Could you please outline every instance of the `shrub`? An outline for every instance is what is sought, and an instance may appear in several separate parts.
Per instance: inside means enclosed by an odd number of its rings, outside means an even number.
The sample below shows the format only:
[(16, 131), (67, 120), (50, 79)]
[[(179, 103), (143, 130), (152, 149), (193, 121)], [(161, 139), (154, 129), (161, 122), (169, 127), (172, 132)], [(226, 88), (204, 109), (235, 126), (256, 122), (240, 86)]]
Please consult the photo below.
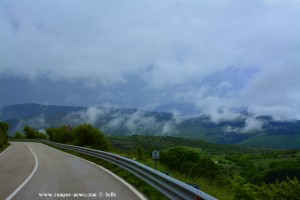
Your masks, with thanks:
[(200, 157), (199, 154), (191, 150), (187, 150), (181, 147), (176, 147), (171, 149), (166, 152), (163, 152), (160, 159), (161, 163), (165, 165), (170, 171), (177, 172), (189, 177), (199, 177), (212, 178), (216, 178), (221, 176), (221, 171), (218, 165), (213, 162), (209, 157)]

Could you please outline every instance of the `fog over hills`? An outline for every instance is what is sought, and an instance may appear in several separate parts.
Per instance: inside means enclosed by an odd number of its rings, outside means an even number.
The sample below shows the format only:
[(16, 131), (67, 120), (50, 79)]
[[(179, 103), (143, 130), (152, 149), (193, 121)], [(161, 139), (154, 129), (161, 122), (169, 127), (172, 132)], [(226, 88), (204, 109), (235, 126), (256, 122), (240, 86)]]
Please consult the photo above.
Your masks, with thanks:
[(25, 125), (29, 125), (41, 131), (49, 127), (56, 127), (70, 124), (72, 127), (84, 123), (89, 123), (98, 128), (108, 135), (131, 135), (135, 134), (142, 135), (170, 135), (180, 137), (200, 139), (210, 142), (228, 144), (237, 144), (251, 146), (286, 148), (300, 148), (300, 120), (292, 120), (274, 119), (269, 116), (252, 116), (244, 112), (236, 113), (236, 117), (231, 119), (221, 119), (217, 121), (208, 116), (204, 115), (189, 117), (182, 116), (177, 112), (170, 113), (164, 112), (147, 111), (129, 108), (121, 108), (110, 106), (77, 107), (34, 104), (17, 104), (19, 105), (2, 106), (1, 111), (0, 120), (10, 122), (10, 134), (13, 135), (17, 131), (21, 131)]

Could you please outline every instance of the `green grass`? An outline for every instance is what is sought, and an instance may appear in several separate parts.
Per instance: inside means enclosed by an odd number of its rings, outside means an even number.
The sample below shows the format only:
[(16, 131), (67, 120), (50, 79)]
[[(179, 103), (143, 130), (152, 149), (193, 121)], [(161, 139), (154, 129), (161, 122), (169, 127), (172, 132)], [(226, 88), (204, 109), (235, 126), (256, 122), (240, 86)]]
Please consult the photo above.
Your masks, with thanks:
[(263, 167), (264, 170), (268, 170), (270, 169), (269, 165), (274, 162), (296, 162), (296, 159), (292, 158), (265, 158), (261, 159), (252, 160), (254, 161), (254, 165), (257, 167), (259, 166)]
[(191, 150), (196, 152), (200, 154), (205, 153), (202, 149), (202, 148), (197, 147), (185, 146), (180, 146), (178, 147), (182, 147), (187, 150)]
[(162, 151), (169, 148), (177, 146), (185, 146), (199, 148), (206, 152), (210, 154), (231, 154), (246, 153), (250, 153), (259, 152), (258, 148), (253, 148), (245, 147), (234, 145), (228, 145), (214, 144), (206, 142), (201, 140), (195, 139), (182, 138), (167, 136), (147, 136), (143, 135), (143, 136), (134, 135), (132, 136), (109, 136), (108, 138), (114, 148), (125, 151), (130, 151), (134, 149), (138, 146), (143, 146), (146, 151), (150, 151), (156, 149)]
[(225, 155), (212, 155), (211, 158), (212, 160), (217, 161), (227, 161), (225, 162), (229, 161), (228, 162), (230, 161), (225, 158), (227, 156)]
[[(195, 184), (199, 185), (201, 190), (206, 193), (216, 198), (221, 200), (225, 200), (232, 199), (233, 195), (232, 188), (228, 185), (221, 184), (212, 180), (208, 180), (200, 177), (195, 178), (187, 177), (181, 174), (177, 173), (170, 172), (159, 162), (157, 162), (157, 170), (161, 172), (166, 173), (170, 176), (183, 182), (190, 184)], [(151, 158), (146, 160), (142, 161), (142, 163), (153, 168), (154, 168), (154, 162)]]
[(300, 157), (300, 151), (295, 154), (297, 156), (295, 157)]
[(300, 135), (292, 135), (288, 136), (284, 135), (267, 135), (269, 136), (263, 135), (259, 135), (261, 136), (255, 136), (248, 139), (238, 144), (245, 146), (251, 146), (270, 147), (275, 146), (279, 148), (290, 149), (299, 149), (300, 139)]

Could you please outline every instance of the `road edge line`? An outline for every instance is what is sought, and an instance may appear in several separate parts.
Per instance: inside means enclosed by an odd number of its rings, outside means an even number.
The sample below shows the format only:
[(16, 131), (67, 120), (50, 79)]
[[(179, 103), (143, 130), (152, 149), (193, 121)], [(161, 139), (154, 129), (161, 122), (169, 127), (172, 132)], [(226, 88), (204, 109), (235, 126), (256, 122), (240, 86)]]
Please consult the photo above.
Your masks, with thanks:
[(35, 160), (35, 165), (33, 171), (31, 173), (23, 183), (8, 197), (4, 200), (10, 200), (25, 186), (33, 176), (35, 173), (38, 167), (38, 160), (36, 155), (32, 149), (26, 144), (26, 145), (30, 150), (34, 156)]
[(0, 155), (3, 155), (12, 145), (11, 143), (4, 151), (0, 152)]
[(109, 170), (99, 165), (97, 165), (97, 164), (83, 158), (77, 156), (60, 150), (52, 147), (48, 145), (45, 146), (51, 147), (51, 148), (64, 153), (80, 159), (84, 161), (94, 165), (105, 171), (107, 173), (108, 173), (118, 180), (126, 186), (134, 193), (141, 199), (139, 200), (148, 200), (145, 196), (134, 187), (130, 184), (128, 183), (122, 178), (115, 174)]

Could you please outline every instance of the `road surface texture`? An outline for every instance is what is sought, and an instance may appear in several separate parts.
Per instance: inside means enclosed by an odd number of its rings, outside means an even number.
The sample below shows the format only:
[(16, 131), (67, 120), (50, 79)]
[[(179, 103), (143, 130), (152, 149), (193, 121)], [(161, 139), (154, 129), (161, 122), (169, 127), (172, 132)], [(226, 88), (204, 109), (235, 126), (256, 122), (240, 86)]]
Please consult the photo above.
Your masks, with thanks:
[(146, 199), (141, 194), (126, 183), (120, 181), (120, 179), (98, 166), (82, 159), (60, 151), (40, 143), (20, 142), (11, 142), (11, 147), (5, 152), (0, 154), (0, 199), (14, 200), (49, 199), (61, 200), (74, 199), (82, 199), (86, 200), (101, 199), (120, 199), (125, 200)]
[(35, 164), (35, 159), (32, 153), (28, 147), (23, 143), (11, 143), (11, 146), (5, 151), (0, 154), (0, 199), (2, 200), (9, 196), (10, 194), (14, 192), (16, 188), (23, 183), (26, 178), (30, 175), (34, 168)]

